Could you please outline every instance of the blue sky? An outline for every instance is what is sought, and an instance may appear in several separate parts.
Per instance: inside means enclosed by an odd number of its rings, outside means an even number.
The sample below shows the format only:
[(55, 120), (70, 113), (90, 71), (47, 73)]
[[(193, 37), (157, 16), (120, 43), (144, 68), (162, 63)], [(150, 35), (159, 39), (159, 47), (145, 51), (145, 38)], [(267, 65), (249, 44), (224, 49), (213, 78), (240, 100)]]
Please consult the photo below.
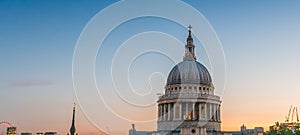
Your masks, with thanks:
[[(62, 133), (66, 133), (70, 127), (71, 105), (75, 99), (75, 95), (72, 84), (72, 60), (76, 42), (81, 32), (92, 17), (115, 1), (93, 0), (86, 1), (56, 0), (45, 0), (41, 1), (35, 0), (17, 0), (13, 1), (7, 0), (0, 0), (0, 7), (0, 74), (0, 116), (4, 116), (0, 120), (9, 121), (18, 126), (21, 131), (56, 130)], [(299, 98), (296, 96), (300, 94), (298, 85), (300, 76), (299, 70), (300, 44), (299, 38), (300, 34), (300, 2), (296, 0), (282, 1), (284, 0), (246, 1), (233, 0), (227, 1), (200, 1), (186, 0), (185, 2), (191, 5), (204, 15), (216, 32), (223, 46), (227, 64), (227, 81), (223, 101), (223, 128), (229, 130), (238, 129), (240, 125), (244, 123), (250, 126), (268, 126), (276, 121), (282, 121), (287, 112), (290, 105), (298, 106)], [(180, 42), (185, 42), (186, 37), (185, 28), (174, 24), (164, 27), (164, 20), (155, 18), (140, 18), (124, 24), (117, 28), (107, 40), (107, 45), (105, 49), (112, 51), (117, 47), (108, 45), (113, 41), (116, 45), (121, 43), (133, 34), (150, 30), (162, 31), (173, 34)], [(149, 54), (136, 63), (136, 70), (142, 74), (161, 69), (166, 76), (174, 64), (167, 59), (159, 61), (157, 55)], [(87, 120), (82, 113), (78, 110), (78, 130), (84, 133), (98, 132)], [(109, 51), (99, 54), (96, 62), (98, 82), (108, 76), (101, 76), (101, 55), (106, 55)], [(208, 63), (199, 45), (196, 56), (203, 62)], [(132, 74), (136, 84), (146, 84), (144, 79), (139, 79), (139, 74)], [(162, 66), (142, 68), (145, 60)], [(158, 76), (157, 88), (163, 86), (163, 77)], [(131, 126), (120, 128), (117, 132), (121, 134)], [(151, 128), (141, 127), (147, 130), (155, 130), (154, 122)], [(266, 119), (263, 118), (269, 115), (271, 109), (273, 114)], [(128, 31), (125, 35), (119, 36), (123, 31)], [(180, 58), (184, 51), (178, 53)], [(134, 86), (143, 89), (142, 85)], [(43, 126), (39, 123), (48, 123)], [(151, 23), (155, 25), (142, 25)]]

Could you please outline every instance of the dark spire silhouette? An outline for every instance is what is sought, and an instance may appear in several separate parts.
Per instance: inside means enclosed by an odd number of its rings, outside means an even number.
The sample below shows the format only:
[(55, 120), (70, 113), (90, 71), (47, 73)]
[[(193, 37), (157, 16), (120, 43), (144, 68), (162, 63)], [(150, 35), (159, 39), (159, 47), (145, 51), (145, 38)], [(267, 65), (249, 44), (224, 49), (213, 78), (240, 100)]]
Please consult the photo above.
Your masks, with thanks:
[(76, 130), (75, 125), (75, 104), (74, 102), (73, 111), (72, 124), (70, 130), (70, 135), (75, 135)]

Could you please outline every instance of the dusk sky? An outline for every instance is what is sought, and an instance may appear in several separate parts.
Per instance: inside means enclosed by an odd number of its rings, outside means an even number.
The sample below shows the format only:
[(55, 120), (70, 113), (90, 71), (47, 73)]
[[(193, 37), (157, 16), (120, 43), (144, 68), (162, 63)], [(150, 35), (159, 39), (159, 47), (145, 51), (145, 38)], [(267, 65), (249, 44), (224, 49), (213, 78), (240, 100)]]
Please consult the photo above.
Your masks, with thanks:
[[(77, 91), (77, 97), (73, 86), (72, 69), (73, 57), (77, 42), (84, 29), (96, 14), (117, 1), (99, 0), (76, 1), (66, 0), (0, 0), (0, 103), (0, 121), (8, 121), (18, 128), (19, 132), (34, 132), (56, 131), (61, 135), (67, 134), (70, 130), (73, 101), (77, 103), (76, 118), (76, 128), (79, 135), (101, 134), (101, 131), (119, 135), (128, 134), (131, 124), (136, 123), (137, 130), (156, 130), (157, 104), (156, 106), (157, 93), (163, 93), (167, 75), (175, 64), (181, 61), (184, 53), (184, 44), (188, 35), (186, 27), (190, 24), (195, 28), (199, 24), (191, 19), (189, 24), (183, 25), (157, 17), (140, 17), (125, 22), (118, 26), (109, 33), (98, 51), (95, 62), (95, 80), (98, 90), (93, 92), (91, 87), (86, 87), (86, 91)], [(217, 82), (219, 77), (224, 75), (213, 71), (208, 52), (204, 49), (210, 44), (202, 44), (201, 39), (195, 39), (197, 59), (207, 67), (213, 75), (217, 95), (222, 97), (222, 131), (238, 130), (243, 123), (250, 128), (261, 126), (268, 130), (268, 127), (277, 121), (283, 122), (290, 106), (300, 107), (300, 71), (300, 1), (296, 0), (250, 0), (211, 1), (207, 0), (184, 0), (183, 2), (194, 8), (204, 16), (218, 36), (224, 53), (226, 65), (226, 78), (225, 87)], [(169, 54), (164, 54), (154, 51), (142, 54), (135, 59), (130, 59), (128, 65), (126, 58), (134, 55), (144, 49), (151, 50), (156, 47), (163, 47)], [(165, 5), (166, 10), (182, 15), (179, 9), (173, 9), (167, 5)], [(105, 22), (113, 21), (118, 16), (106, 16)], [(116, 10), (112, 13), (121, 16), (126, 13)], [(0, 134), (3, 133), (4, 126), (0, 126)], [(128, 80), (124, 79), (124, 75), (128, 75)], [(99, 30), (106, 26), (99, 25)], [(130, 94), (133, 90), (137, 95)], [(117, 93), (119, 98), (113, 97)], [(109, 118), (112, 114), (116, 118)], [(137, 4), (129, 6), (142, 6)], [(206, 35), (205, 31), (199, 33)]]

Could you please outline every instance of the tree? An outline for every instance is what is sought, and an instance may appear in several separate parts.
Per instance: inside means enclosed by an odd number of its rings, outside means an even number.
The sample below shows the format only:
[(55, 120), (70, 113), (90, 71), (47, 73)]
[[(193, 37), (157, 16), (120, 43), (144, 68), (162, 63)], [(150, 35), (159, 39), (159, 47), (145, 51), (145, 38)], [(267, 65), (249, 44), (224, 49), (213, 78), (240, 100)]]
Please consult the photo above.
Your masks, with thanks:
[(264, 134), (267, 135), (300, 135), (300, 131), (299, 126), (295, 126), (294, 129), (294, 133), (290, 128), (289, 129), (287, 125), (281, 124), (278, 122), (276, 122), (275, 125), (274, 125), (270, 127), (270, 131)]

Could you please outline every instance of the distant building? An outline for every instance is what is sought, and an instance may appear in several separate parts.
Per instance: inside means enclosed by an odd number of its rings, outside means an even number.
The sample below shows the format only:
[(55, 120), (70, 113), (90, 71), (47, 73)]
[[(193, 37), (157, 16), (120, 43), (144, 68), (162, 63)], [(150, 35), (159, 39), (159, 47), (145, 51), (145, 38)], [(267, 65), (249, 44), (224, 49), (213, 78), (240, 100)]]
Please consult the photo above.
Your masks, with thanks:
[(17, 128), (15, 127), (7, 127), (7, 135), (17, 135)]
[(21, 135), (32, 135), (32, 133), (21, 133)]
[(221, 133), (224, 135), (263, 135), (264, 133), (264, 128), (262, 127), (256, 127), (253, 129), (247, 129), (245, 125), (244, 124), (241, 126), (241, 130), (239, 131), (226, 131)]
[(259, 133), (264, 133), (264, 128), (262, 127), (255, 127), (254, 130), (255, 130)]
[(132, 129), (129, 130), (129, 135), (151, 135), (155, 132), (153, 131), (136, 131), (135, 126), (136, 125), (132, 124)]
[(45, 134), (43, 135), (57, 135), (57, 132), (45, 132)]

